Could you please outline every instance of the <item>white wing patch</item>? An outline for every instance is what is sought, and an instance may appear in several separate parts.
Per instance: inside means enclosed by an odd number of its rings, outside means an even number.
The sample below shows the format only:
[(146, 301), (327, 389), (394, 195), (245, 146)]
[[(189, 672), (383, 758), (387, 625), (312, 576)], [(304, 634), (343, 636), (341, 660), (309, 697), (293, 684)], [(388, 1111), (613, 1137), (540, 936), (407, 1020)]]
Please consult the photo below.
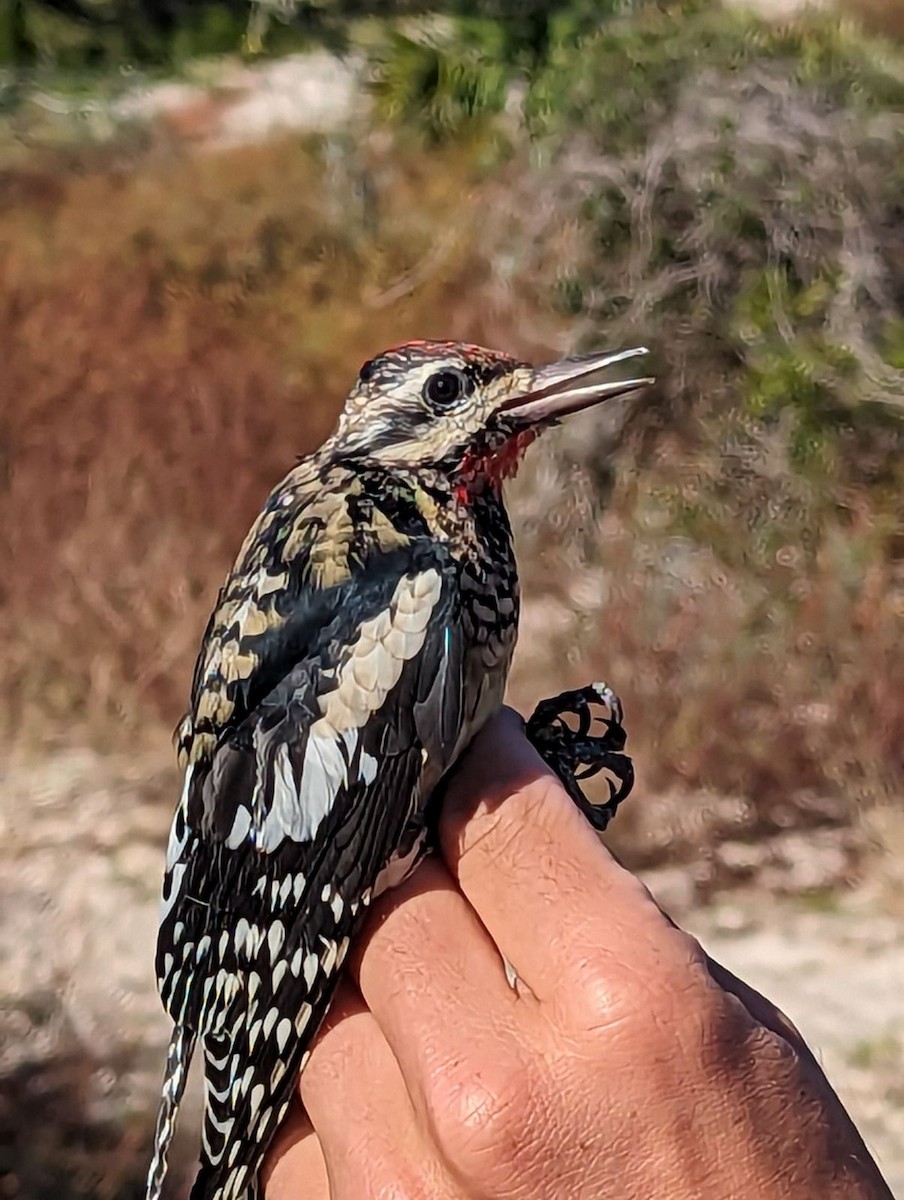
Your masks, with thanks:
[[(357, 638), (337, 673), (337, 687), (319, 698), (322, 717), (311, 725), (299, 782), (297, 786), (285, 746), (280, 747), (276, 757), (272, 806), (257, 832), (256, 845), (265, 852), (273, 852), (285, 838), (300, 842), (312, 840), (341, 790), (349, 785), (349, 766), (358, 747), (359, 733), (373, 713), (377, 712), (400, 680), (405, 664), (415, 658), (424, 645), (431, 616), (441, 595), (442, 577), (437, 569), (433, 568), (404, 577), (398, 582), (388, 607), (360, 625)], [(359, 780), (371, 783), (376, 773), (376, 762), (362, 750), (359, 760)]]
[(362, 623), (358, 637), (338, 674), (338, 687), (319, 699), (323, 718), (312, 726), (312, 735), (334, 740), (337, 734), (362, 727), (373, 712), (378, 711), (388, 694), (398, 682), (405, 664), (419, 653), (424, 643), (430, 618), (441, 593), (441, 575), (434, 567), (415, 576), (407, 575), (399, 581), (389, 606), (375, 617)]

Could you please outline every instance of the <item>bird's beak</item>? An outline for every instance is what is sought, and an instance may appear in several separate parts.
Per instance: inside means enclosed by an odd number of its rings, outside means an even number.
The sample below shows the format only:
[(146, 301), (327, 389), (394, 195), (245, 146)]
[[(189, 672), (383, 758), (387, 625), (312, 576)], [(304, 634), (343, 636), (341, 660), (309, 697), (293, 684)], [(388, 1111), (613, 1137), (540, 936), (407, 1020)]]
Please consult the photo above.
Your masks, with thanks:
[(608, 399), (637, 391), (653, 383), (652, 377), (606, 379), (602, 374), (630, 359), (648, 354), (647, 348), (639, 347), (611, 354), (595, 353), (569, 358), (535, 369), (528, 374), (526, 388), (510, 398), (501, 406), (501, 410), (529, 424), (553, 422), (564, 416), (580, 411)]

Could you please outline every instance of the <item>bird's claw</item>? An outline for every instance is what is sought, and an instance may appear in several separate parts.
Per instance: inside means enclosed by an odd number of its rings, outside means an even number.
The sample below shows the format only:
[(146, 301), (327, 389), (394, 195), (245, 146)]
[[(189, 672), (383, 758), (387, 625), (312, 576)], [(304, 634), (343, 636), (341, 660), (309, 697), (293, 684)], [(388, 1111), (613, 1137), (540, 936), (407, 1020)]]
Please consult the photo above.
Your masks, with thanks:
[[(627, 736), (622, 724), (623, 713), (621, 701), (605, 683), (594, 683), (581, 688), (567, 691), (540, 702), (527, 723), (527, 737), (541, 756), (558, 776), (571, 797), (595, 828), (601, 831), (607, 827), (619, 804), (630, 793), (634, 780), (633, 762), (623, 751)], [(607, 802), (592, 804), (585, 795), (579, 783), (602, 770), (608, 771), (618, 783), (608, 780), (609, 796)], [(595, 735), (591, 732), (595, 723), (602, 724), (604, 731)], [(595, 709), (606, 708), (609, 716), (601, 716)]]

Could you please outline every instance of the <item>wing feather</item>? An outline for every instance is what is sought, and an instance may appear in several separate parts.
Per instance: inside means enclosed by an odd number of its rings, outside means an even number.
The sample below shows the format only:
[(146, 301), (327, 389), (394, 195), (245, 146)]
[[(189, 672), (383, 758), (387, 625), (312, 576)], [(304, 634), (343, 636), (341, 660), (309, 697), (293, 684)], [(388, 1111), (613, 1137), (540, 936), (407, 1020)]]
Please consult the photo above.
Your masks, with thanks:
[(198, 1035), (205, 1057), (206, 1106), (201, 1173), (193, 1196), (226, 1199), (244, 1194), (291, 1095), (294, 1080), (332, 997), (338, 970), (391, 858), (414, 851), (423, 832), (423, 803), (462, 746), (464, 710), (461, 694), (466, 640), (461, 628), (460, 601), (450, 561), (434, 545), (393, 552), (358, 582), (354, 604), (330, 610), (329, 620), (316, 626), (301, 657), (285, 656), (283, 675), (243, 718), (226, 725), (211, 754), (189, 766), (170, 844), (157, 961), (161, 995), (176, 1024)]

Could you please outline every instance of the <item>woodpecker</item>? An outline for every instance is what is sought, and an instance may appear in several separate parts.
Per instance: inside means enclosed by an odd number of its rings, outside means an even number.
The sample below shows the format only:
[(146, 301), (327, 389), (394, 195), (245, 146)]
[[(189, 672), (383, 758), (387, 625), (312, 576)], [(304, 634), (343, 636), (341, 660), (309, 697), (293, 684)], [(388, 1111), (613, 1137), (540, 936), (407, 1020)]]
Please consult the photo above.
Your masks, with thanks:
[[(609, 369), (647, 351), (585, 355), (538, 368), (481, 347), (450, 342), (410, 342), (365, 362), (332, 436), (276, 486), (246, 538), (207, 625), (193, 677), (190, 706), (175, 735), (184, 781), (167, 848), (156, 964), (161, 999), (173, 1023), (146, 1197), (161, 1197), (170, 1142), (193, 1050), (199, 1043), (206, 1083), (201, 1158), (190, 1200), (232, 1200), (256, 1196), (258, 1172), (332, 997), (345, 955), (376, 896), (402, 880), (429, 848), (432, 810), (447, 772), (501, 702), (517, 634), (519, 584), (502, 487), (531, 441), (564, 416), (653, 382), (647, 378), (613, 379)], [(632, 783), (618, 699), (601, 684), (541, 704), (527, 732), (596, 826), (602, 828)], [(576, 781), (605, 765), (617, 776), (606, 804), (590, 805)], [(597, 703), (609, 710), (602, 735), (591, 732)]]

